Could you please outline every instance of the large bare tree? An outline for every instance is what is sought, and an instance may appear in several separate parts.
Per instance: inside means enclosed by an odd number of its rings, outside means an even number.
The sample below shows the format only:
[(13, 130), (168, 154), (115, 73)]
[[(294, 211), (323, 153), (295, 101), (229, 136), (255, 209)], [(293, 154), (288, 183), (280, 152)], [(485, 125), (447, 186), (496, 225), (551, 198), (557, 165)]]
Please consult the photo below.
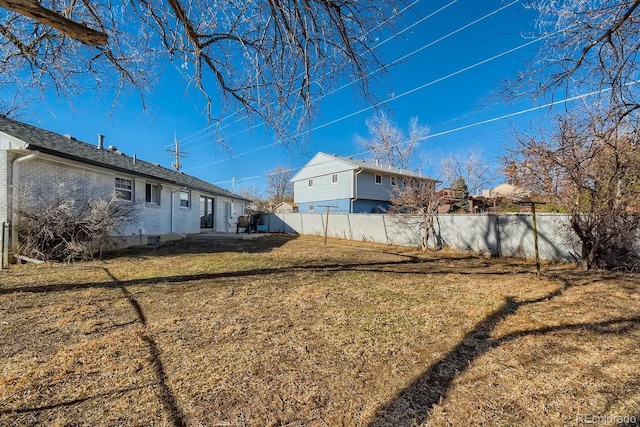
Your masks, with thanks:
[(598, 266), (613, 266), (621, 263), (637, 235), (634, 231), (638, 224), (638, 137), (640, 130), (640, 93), (638, 83), (640, 68), (638, 53), (640, 46), (640, 0), (530, 0), (529, 4), (540, 12), (538, 23), (546, 42), (529, 72), (524, 73), (517, 88), (535, 97), (548, 96), (556, 98), (589, 96), (583, 106), (573, 103), (566, 103), (564, 115), (554, 119), (546, 131), (531, 135), (521, 134), (506, 161), (505, 168), (510, 180), (548, 197), (571, 214), (571, 229), (580, 237), (582, 266), (586, 269)]
[(570, 226), (580, 240), (581, 245), (580, 254), (582, 267), (586, 270), (596, 267), (615, 267), (629, 262), (637, 263), (637, 254), (633, 255), (633, 247), (640, 235), (637, 230), (640, 225), (640, 150), (638, 146), (640, 135), (632, 125), (626, 130), (618, 125), (613, 131), (600, 116), (586, 113), (582, 115), (559, 116), (546, 134), (541, 132), (533, 136), (519, 135), (516, 144), (505, 158), (506, 173), (511, 181), (549, 199), (570, 214)]
[(427, 126), (419, 124), (418, 119), (414, 117), (410, 119), (407, 133), (397, 126), (383, 110), (366, 119), (366, 124), (369, 133), (368, 137), (356, 136), (356, 142), (367, 151), (369, 159), (377, 162), (383, 166), (388, 166), (411, 170), (421, 169), (424, 164), (417, 155), (418, 143), (427, 137), (429, 130)]
[[(436, 187), (439, 182), (431, 179), (426, 178), (412, 180), (403, 185), (399, 186), (391, 196), (391, 205), (388, 212), (410, 229), (414, 230), (419, 238), (421, 250), (426, 251), (429, 247), (429, 241), (436, 237), (435, 227), (434, 225), (438, 214), (438, 210), (443, 200), (442, 194), (438, 192)], [(439, 250), (439, 243), (435, 247)]]
[(155, 83), (164, 65), (171, 61), (184, 76), (188, 87), (199, 89), (205, 99), (204, 106), (210, 118), (220, 117), (231, 108), (239, 114), (262, 120), (281, 137), (290, 136), (301, 126), (307, 125), (313, 111), (314, 98), (329, 90), (344, 76), (352, 77), (366, 94), (369, 72), (382, 66), (372, 50), (375, 40), (398, 15), (400, 2), (388, 0), (244, 0), (240, 1), (180, 0), (155, 1), (137, 0), (126, 2), (107, 0), (86, 1), (66, 0), (0, 0), (0, 81), (4, 94), (0, 110), (12, 113), (35, 94), (42, 96), (50, 90), (71, 101), (80, 92), (86, 91), (109, 96), (113, 100), (132, 88), (143, 96)]
[[(599, 0), (595, 1), (573, 0), (530, 0), (530, 5), (540, 12), (538, 22), (541, 33), (546, 36), (546, 42), (530, 72), (522, 80), (533, 91), (533, 95), (551, 94), (556, 97), (573, 96), (591, 93), (615, 112), (614, 118), (626, 127), (637, 124), (637, 113), (640, 106), (638, 79), (640, 68), (637, 53), (640, 49), (640, 0)], [(626, 117), (632, 115), (632, 120)]]
[(293, 201), (293, 185), (290, 181), (293, 176), (293, 172), (290, 168), (286, 168), (278, 165), (274, 170), (267, 174), (267, 187), (266, 191), (269, 197), (269, 201), (275, 205), (283, 201)]
[(496, 169), (491, 162), (484, 158), (482, 151), (477, 148), (471, 148), (467, 150), (446, 155), (441, 158), (441, 173), (448, 188), (453, 188), (455, 184), (461, 177), (467, 186), (469, 194), (476, 195), (496, 180), (498, 176)]

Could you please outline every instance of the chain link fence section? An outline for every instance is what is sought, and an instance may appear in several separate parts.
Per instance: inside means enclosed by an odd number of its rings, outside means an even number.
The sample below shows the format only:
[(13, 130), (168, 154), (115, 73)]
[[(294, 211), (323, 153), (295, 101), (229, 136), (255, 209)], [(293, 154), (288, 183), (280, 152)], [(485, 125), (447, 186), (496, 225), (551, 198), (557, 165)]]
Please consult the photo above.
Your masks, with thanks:
[[(437, 216), (434, 225), (434, 232), (429, 244), (432, 248), (448, 247), (456, 250), (467, 251), (495, 257), (513, 257), (535, 259), (534, 233), (531, 213), (508, 213), (506, 214), (442, 214)], [(342, 214), (330, 213), (327, 228), (328, 236), (347, 240), (368, 241), (409, 246), (419, 246), (420, 238), (420, 228), (417, 222), (399, 218), (392, 215), (368, 214)], [(569, 216), (562, 214), (538, 213), (536, 219), (540, 260), (576, 262), (579, 258), (580, 246), (576, 236), (572, 234), (569, 224)], [(270, 232), (281, 232), (323, 236), (326, 214), (286, 213), (288, 214), (271, 214), (264, 218)]]
[[(535, 259), (535, 243), (533, 221), (531, 213), (507, 213), (509, 214), (451, 215), (440, 215), (436, 222), (436, 234), (441, 236), (444, 245), (453, 249), (473, 252), (496, 257), (511, 257), (531, 259)], [(573, 262), (578, 260), (579, 243), (570, 230), (567, 215), (559, 214), (536, 214), (536, 226), (538, 238), (538, 248), (540, 259), (552, 261), (566, 261)]]

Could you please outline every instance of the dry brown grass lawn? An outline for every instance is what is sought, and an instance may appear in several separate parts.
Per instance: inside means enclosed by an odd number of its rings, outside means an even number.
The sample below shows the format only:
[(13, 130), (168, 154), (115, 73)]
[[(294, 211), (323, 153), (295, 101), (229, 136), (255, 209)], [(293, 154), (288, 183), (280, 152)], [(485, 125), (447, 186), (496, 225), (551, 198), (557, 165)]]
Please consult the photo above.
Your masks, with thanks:
[(271, 236), (249, 241), (188, 241), (153, 250), (129, 251), (106, 260), (69, 265), (17, 266), (0, 274), (0, 425), (257, 425), (327, 426), (352, 425), (522, 425), (580, 425), (581, 420), (622, 421), (640, 417), (640, 277), (636, 275), (581, 273), (566, 266), (544, 266), (545, 278), (537, 281), (531, 265), (518, 260), (486, 259), (458, 253), (421, 253), (409, 248), (331, 240), (325, 249), (320, 238)]

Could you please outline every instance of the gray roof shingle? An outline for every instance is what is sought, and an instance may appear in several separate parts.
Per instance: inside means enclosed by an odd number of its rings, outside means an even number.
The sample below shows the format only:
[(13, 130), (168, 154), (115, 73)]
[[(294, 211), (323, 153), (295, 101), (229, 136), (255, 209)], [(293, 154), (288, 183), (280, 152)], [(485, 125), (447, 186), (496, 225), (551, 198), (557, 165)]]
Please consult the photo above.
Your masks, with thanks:
[(351, 165), (355, 168), (360, 168), (375, 172), (378, 172), (386, 174), (393, 174), (402, 176), (438, 181), (431, 178), (425, 177), (419, 174), (406, 169), (396, 168), (398, 167), (384, 166), (372, 162), (363, 160), (356, 160), (350, 157), (336, 155), (332, 156), (343, 161)]
[(98, 149), (97, 145), (87, 143), (8, 118), (0, 115), (0, 132), (10, 135), (26, 143), (29, 150), (33, 150), (117, 171), (155, 179), (216, 195), (222, 195), (242, 200), (250, 201), (222, 188), (195, 177), (126, 155), (120, 152), (106, 149)]

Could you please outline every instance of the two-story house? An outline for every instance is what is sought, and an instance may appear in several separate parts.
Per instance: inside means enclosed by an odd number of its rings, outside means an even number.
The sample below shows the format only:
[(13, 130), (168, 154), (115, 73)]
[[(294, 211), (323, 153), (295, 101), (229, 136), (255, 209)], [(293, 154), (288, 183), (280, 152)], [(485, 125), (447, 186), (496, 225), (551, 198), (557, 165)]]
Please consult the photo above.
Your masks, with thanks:
[(297, 205), (300, 213), (324, 212), (328, 206), (332, 212), (349, 213), (381, 213), (387, 210), (390, 204), (392, 194), (402, 186), (418, 180), (436, 181), (407, 170), (379, 165), (375, 163), (318, 152), (291, 180), (294, 186), (294, 201)]

